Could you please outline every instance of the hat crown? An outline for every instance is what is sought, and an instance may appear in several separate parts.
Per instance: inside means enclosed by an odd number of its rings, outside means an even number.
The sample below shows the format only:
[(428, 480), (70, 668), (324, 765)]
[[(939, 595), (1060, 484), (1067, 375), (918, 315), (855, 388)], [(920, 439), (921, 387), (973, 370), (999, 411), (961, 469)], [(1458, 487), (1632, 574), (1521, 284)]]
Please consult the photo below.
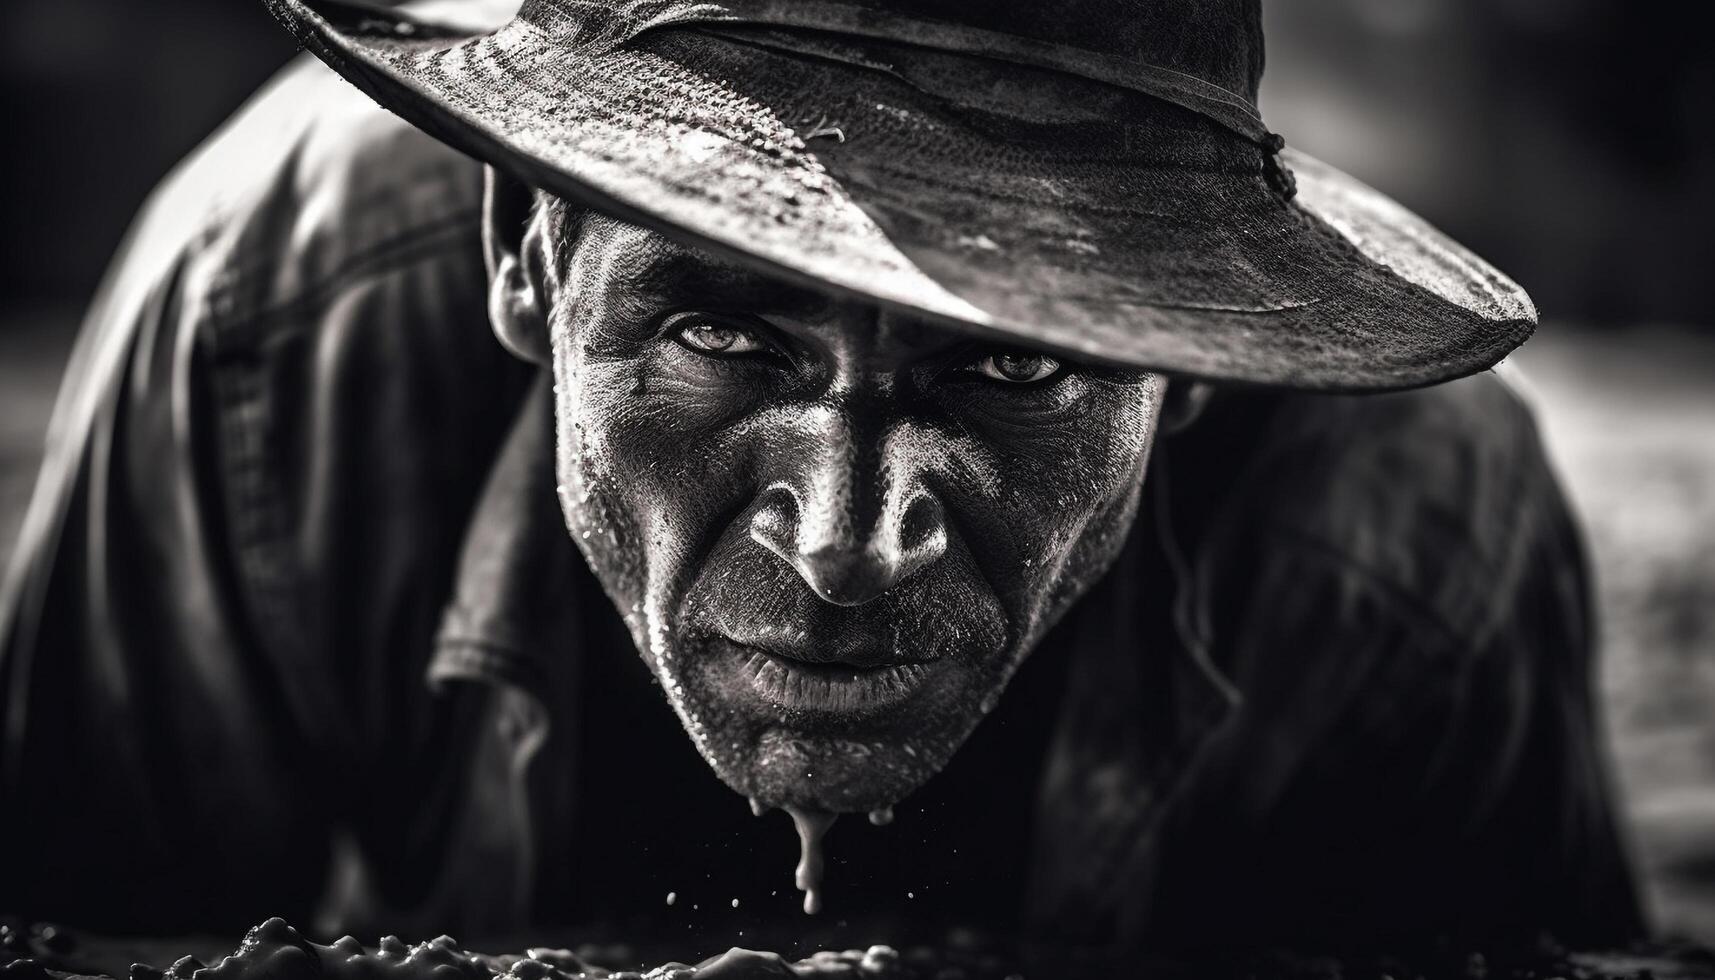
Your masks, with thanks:
[(986, 34), (1002, 34), (1057, 47), (1183, 74), (1236, 94), (1254, 106), (1265, 58), (1259, 0), (926, 0), (562, 0), (525, 0), (520, 16), (580, 45), (620, 44), (649, 26), (691, 20), (760, 19), (812, 28), (829, 21), (825, 8), (837, 8), (837, 21), (878, 25), (899, 21), (887, 35), (911, 37), (913, 22), (960, 26)]
[(1213, 84), (1255, 103), (1265, 57), (1259, 0), (980, 0), (841, 0), (876, 12), (959, 23), (984, 30), (1011, 34), (1177, 71)]

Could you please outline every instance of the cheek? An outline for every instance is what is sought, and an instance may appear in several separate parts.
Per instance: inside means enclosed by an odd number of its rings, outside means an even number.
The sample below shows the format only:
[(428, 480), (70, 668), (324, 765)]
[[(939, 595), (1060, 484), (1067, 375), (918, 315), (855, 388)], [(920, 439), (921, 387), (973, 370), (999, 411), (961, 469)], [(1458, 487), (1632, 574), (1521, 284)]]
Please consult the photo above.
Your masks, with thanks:
[(1075, 402), (1079, 409), (1044, 420), (1015, 442), (1007, 456), (1007, 487), (1002, 506), (1018, 557), (1014, 586), (1023, 601), (1035, 607), (1025, 614), (1028, 621), (1050, 616), (1085, 590), (1112, 563), (1131, 528), (1137, 496), (1153, 439), (1163, 385), (1158, 377), (1150, 376), (1128, 385), (1095, 385)]
[(727, 433), (731, 406), (705, 387), (662, 379), (638, 359), (590, 361), (571, 350), (556, 358), (560, 498), (569, 529), (631, 628), (639, 646), (663, 655), (674, 609), (694, 569), (697, 555), (708, 549), (746, 497), (748, 468)]
[(574, 359), (556, 356), (556, 425), (558, 494), (566, 524), (572, 537), (631, 625), (648, 567), (637, 545), (646, 539), (631, 500), (622, 492), (623, 482), (618, 479), (612, 451), (609, 379), (589, 370)]

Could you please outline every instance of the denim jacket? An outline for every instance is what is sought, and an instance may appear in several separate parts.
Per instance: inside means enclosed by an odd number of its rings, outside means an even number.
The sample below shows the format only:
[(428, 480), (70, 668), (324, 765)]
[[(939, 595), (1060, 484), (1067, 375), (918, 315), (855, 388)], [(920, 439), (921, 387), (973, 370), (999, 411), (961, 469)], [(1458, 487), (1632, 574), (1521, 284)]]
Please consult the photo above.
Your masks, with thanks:
[[(570, 833), (579, 758), (626, 751), (625, 741), (561, 745), (587, 699), (572, 667), (618, 620), (565, 535), (553, 501), (548, 386), (491, 338), (479, 241), (480, 167), (380, 110), (317, 63), (297, 61), (162, 185), (141, 214), (88, 314), (54, 416), (46, 461), (0, 601), (0, 838), (9, 849), (0, 908), (114, 930), (236, 929), (274, 914), (413, 929), (509, 930), (561, 916), (570, 887), (551, 870), (604, 843)], [(1157, 446), (1134, 536), (1114, 568), (1035, 652), (1062, 670), (1038, 764), (1018, 776), (1032, 843), (1015, 861), (1035, 934), (1081, 941), (1277, 940), (1408, 931), (1480, 934), (1545, 927), (1588, 942), (1636, 933), (1640, 919), (1611, 810), (1591, 688), (1593, 624), (1582, 548), (1524, 403), (1492, 373), (1424, 391), (1360, 398), (1252, 391), (1221, 394), (1197, 425)]]

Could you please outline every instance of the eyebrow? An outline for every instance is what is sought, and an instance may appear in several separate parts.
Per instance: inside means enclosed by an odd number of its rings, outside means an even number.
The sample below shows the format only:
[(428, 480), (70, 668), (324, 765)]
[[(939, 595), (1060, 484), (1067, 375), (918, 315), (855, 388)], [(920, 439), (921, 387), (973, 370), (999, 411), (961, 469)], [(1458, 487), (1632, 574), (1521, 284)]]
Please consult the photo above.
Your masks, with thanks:
[[(664, 309), (756, 314), (816, 323), (825, 320), (841, 302), (835, 295), (675, 241), (645, 229), (630, 229), (645, 234), (649, 247), (638, 247), (639, 240), (626, 235), (607, 243), (619, 251), (611, 257), (609, 287), (625, 295), (622, 302), (639, 304), (638, 309), (658, 313)], [(880, 333), (905, 347), (929, 356), (958, 347), (978, 345), (980, 340), (909, 315), (880, 313), (877, 323)]]
[(709, 306), (723, 310), (777, 314), (814, 319), (836, 304), (831, 295), (734, 262), (673, 243), (665, 249), (650, 255), (626, 271), (623, 279), (629, 287), (647, 289), (673, 305)]
[[(659, 294), (670, 303), (730, 313), (750, 313), (815, 323), (821, 321), (839, 302), (830, 295), (757, 270), (674, 245), (670, 253), (661, 257), (651, 275), (665, 279)], [(876, 319), (878, 333), (921, 355), (936, 355), (947, 350), (972, 345), (974, 339), (906, 315), (882, 315)]]

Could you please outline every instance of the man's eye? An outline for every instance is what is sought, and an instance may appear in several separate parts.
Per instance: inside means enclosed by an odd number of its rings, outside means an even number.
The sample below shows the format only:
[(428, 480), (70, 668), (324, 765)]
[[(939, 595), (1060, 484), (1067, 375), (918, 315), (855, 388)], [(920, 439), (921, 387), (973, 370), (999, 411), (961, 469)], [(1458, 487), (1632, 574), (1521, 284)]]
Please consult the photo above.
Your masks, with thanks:
[(1014, 384), (1026, 384), (1042, 381), (1055, 375), (1062, 365), (1056, 359), (1044, 355), (1019, 352), (1001, 352), (986, 356), (975, 362), (967, 369), (993, 379)]
[(733, 323), (695, 314), (682, 314), (669, 321), (673, 336), (685, 346), (699, 352), (717, 355), (740, 355), (768, 351), (769, 347), (748, 329)]

